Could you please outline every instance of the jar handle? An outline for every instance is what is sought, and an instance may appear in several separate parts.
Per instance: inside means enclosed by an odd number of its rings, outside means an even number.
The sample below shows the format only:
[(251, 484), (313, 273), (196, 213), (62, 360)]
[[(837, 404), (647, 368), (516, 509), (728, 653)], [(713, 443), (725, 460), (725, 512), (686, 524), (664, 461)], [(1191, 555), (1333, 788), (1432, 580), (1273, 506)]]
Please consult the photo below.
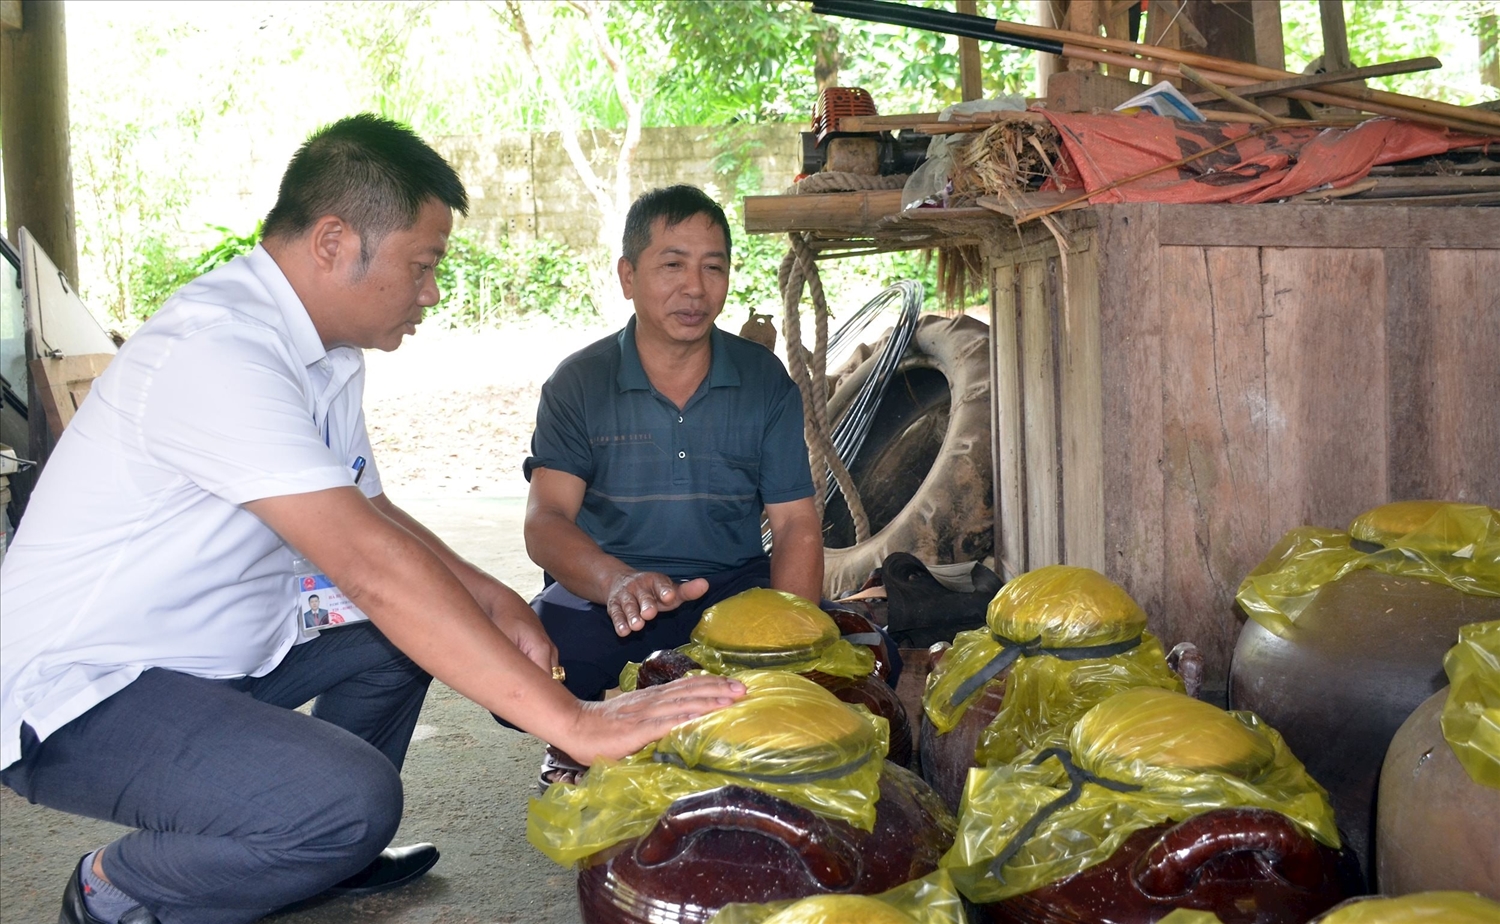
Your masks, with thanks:
[(655, 866), (671, 861), (686, 849), (693, 837), (708, 830), (728, 830), (757, 834), (785, 844), (797, 854), (810, 876), (826, 889), (836, 892), (851, 887), (861, 874), (858, 852), (834, 826), (810, 810), (759, 791), (739, 786), (726, 786), (677, 800), (665, 811), (653, 829), (635, 846), (635, 859), (643, 866)]
[(1230, 853), (1251, 852), (1258, 854), (1270, 869), (1287, 882), (1305, 888), (1316, 888), (1323, 878), (1323, 860), (1316, 842), (1284, 815), (1273, 811), (1258, 809), (1222, 809), (1207, 812), (1186, 820), (1163, 833), (1136, 861), (1132, 873), (1135, 884), (1147, 897), (1160, 900), (1180, 897), (1195, 888), (1203, 867), (1213, 859)]

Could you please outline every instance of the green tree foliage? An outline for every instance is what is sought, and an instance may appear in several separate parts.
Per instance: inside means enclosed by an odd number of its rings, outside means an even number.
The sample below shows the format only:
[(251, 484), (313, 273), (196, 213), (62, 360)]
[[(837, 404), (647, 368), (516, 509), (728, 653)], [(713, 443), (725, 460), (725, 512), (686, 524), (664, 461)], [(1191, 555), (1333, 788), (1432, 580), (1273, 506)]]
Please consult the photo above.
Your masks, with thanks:
[[(563, 115), (532, 73), (498, 0), (397, 2), (126, 4), (69, 0), (69, 75), (82, 280), (86, 300), (109, 315), (111, 327), (149, 313), (188, 268), (226, 236), (212, 226), (248, 227), (269, 209), (279, 168), (308, 131), (352, 112), (370, 109), (407, 122), (423, 136), (558, 129)], [(957, 38), (812, 14), (804, 0), (614, 0), (599, 7), (632, 94), (642, 101), (644, 126), (703, 125), (717, 133), (719, 189), (733, 197), (780, 190), (792, 177), (757, 175), (750, 165), (757, 146), (740, 127), (767, 122), (807, 123), (821, 79), (868, 89), (882, 112), (931, 111), (958, 100)], [(1500, 0), (1349, 0), (1345, 5), (1352, 56), (1361, 64), (1427, 54), (1443, 58), (1444, 70), (1371, 82), (1376, 86), (1463, 104), (1497, 97), (1481, 80), (1480, 27), (1500, 14)], [(557, 76), (581, 132), (619, 133), (627, 121), (615, 78), (577, 5), (561, 1), (526, 4), (540, 55)], [(552, 259), (559, 245), (539, 241), (535, 253), (516, 240), (468, 249), (473, 265), (455, 270), (450, 288), (476, 293), (497, 263), (516, 264), (507, 281), (541, 299), (542, 313), (568, 312), (542, 295), (552, 283), (525, 279), (518, 261)], [(774, 271), (782, 242), (770, 237), (737, 241), (737, 298), (774, 308)], [(982, 47), (986, 94), (1033, 92), (1035, 54), (987, 42)], [(1283, 0), (1289, 68), (1299, 70), (1322, 50), (1316, 0)], [(850, 279), (845, 305), (908, 259), (884, 256), (825, 263), (831, 289)], [(1034, 12), (1031, 0), (980, 0), (982, 15), (1026, 21)], [(453, 318), (501, 318), (512, 308), (466, 294)], [(609, 261), (603, 252), (574, 255), (597, 266)], [(951, 0), (916, 0), (924, 5), (951, 9)], [(572, 271), (556, 268), (542, 275), (555, 281)], [(597, 160), (607, 182), (613, 166)]]
[[(1368, 83), (1374, 88), (1466, 105), (1498, 97), (1494, 87), (1486, 87), (1481, 80), (1480, 31), (1484, 22), (1500, 14), (1500, 0), (1345, 0), (1344, 9), (1348, 45), (1352, 63), (1359, 66), (1423, 56), (1438, 56), (1444, 63), (1443, 69), (1375, 79)], [(1285, 0), (1281, 3), (1288, 70), (1300, 71), (1324, 53), (1319, 4), (1314, 0)]]

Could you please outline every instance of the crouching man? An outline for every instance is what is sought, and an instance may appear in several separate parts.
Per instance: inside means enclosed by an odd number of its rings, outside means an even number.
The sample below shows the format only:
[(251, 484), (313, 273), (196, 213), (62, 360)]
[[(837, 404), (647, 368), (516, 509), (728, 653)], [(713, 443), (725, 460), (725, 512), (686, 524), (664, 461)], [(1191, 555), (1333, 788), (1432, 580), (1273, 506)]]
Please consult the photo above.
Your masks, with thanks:
[[(466, 562), (384, 496), (362, 413), (363, 348), (394, 350), (439, 299), (433, 274), (467, 193), (448, 163), (407, 129), (366, 114), (321, 129), (294, 155), (256, 250), (184, 287), (121, 349), (56, 446), (3, 566), (4, 606), (0, 621), (0, 781), (30, 801), (138, 829), (88, 855), (67, 875), (62, 922), (237, 924), (329, 889), (362, 895), (410, 882), (437, 862), (432, 844), (385, 851), (403, 814), (399, 773), (431, 676), (495, 713), (585, 759), (632, 753), (679, 722), (727, 703), (744, 691), (737, 684), (706, 677), (606, 703), (581, 702), (553, 679), (557, 653), (530, 608), (514, 592)], [(305, 639), (297, 555), (370, 618)]]

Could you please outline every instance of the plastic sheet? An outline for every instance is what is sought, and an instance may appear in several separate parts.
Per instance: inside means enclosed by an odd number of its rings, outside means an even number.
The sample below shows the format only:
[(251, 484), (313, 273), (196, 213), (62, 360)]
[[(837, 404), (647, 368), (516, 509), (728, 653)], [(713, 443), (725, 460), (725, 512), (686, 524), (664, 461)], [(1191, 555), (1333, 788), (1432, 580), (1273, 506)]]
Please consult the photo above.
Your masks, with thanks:
[[(1290, 752), (1280, 735), (1251, 713), (1225, 711), (1175, 692), (1147, 687), (1119, 693), (1089, 711), (1072, 729), (1067, 751), (1046, 750), (1011, 764), (970, 770), (955, 845), (942, 860), (965, 895), (976, 902), (992, 902), (1023, 893), (1074, 874), (1110, 857), (1130, 834), (1156, 824), (1179, 821), (1216, 808), (1251, 807), (1281, 812), (1327, 847), (1340, 845), (1328, 796)], [(1076, 788), (1074, 802), (1064, 799)]]
[[(1401, 502), (1376, 508), (1355, 519), (1350, 533), (1307, 526), (1289, 531), (1260, 564), (1241, 582), (1236, 599), (1246, 614), (1270, 631), (1283, 636), (1317, 594), (1318, 589), (1354, 570), (1367, 569), (1437, 582), (1470, 594), (1500, 597), (1500, 511), (1480, 505), (1424, 502)], [(1353, 538), (1383, 546), (1375, 551), (1363, 551), (1352, 544)], [(1407, 528), (1424, 509), (1430, 514), (1414, 527)]]
[(1441, 717), (1442, 733), (1467, 773), (1477, 783), (1500, 790), (1500, 620), (1463, 626), (1459, 633), (1459, 643), (1444, 656), (1444, 667), (1450, 682), (1449, 692)]
[(710, 920), (710, 924), (965, 924), (966, 920), (960, 896), (947, 873), (941, 870), (874, 896), (850, 895), (821, 895), (798, 900), (756, 904), (737, 903), (728, 905)]
[(1117, 585), (1090, 569), (1055, 564), (1023, 574), (1006, 584), (989, 606), (986, 629), (962, 632), (929, 678), (924, 699), (924, 713), (940, 733), (950, 732), (985, 688), (974, 679), (991, 669), (1007, 648), (1023, 643), (1008, 676), (1002, 708), (982, 735), (975, 756), (983, 763), (1008, 762), (1019, 753), (1049, 743), (1061, 744), (1069, 725), (1095, 704), (1122, 690), (1144, 686), (1181, 690), (1181, 681), (1168, 669), (1160, 643), (1144, 630), (1147, 618), (1139, 606)]
[(678, 726), (657, 742), (620, 761), (599, 761), (576, 785), (554, 784), (543, 797), (532, 801), (528, 815), (528, 841), (556, 862), (567, 865), (622, 841), (647, 834), (672, 801), (729, 784), (754, 788), (869, 831), (873, 829), (879, 782), (889, 741), (888, 723), (859, 706), (845, 705), (816, 683), (794, 674), (776, 671), (749, 671), (734, 674), (748, 688), (745, 696), (732, 705)]
[[(1440, 153), (1462, 146), (1488, 143), (1491, 139), (1397, 119), (1372, 119), (1350, 129), (1295, 125), (1259, 133), (1252, 125), (1183, 121), (1143, 113), (1133, 116), (1114, 113), (1071, 113), (1041, 110), (1059, 132), (1064, 165), (1057, 172), (1075, 174), (1096, 203), (1133, 202), (1204, 203), (1219, 202), (1252, 203), (1273, 201), (1325, 186), (1344, 187), (1366, 176), (1372, 166)], [(1233, 139), (1239, 139), (1235, 144), (1175, 169), (1161, 170), (1106, 191), (1105, 187)]]
[(1221, 919), (1215, 914), (1211, 912), (1191, 909), (1180, 908), (1172, 911), (1165, 917), (1159, 920), (1156, 924), (1222, 924)]
[(1474, 893), (1446, 891), (1417, 893), (1394, 898), (1373, 897), (1356, 899), (1341, 905), (1315, 920), (1315, 924), (1497, 924), (1500, 920), (1500, 904)]
[[(852, 644), (840, 638), (840, 630), (830, 615), (805, 599), (785, 592), (756, 588), (734, 595), (706, 609), (691, 636), (692, 641), (678, 649), (708, 672), (723, 676), (736, 671), (767, 668), (799, 673), (816, 671), (833, 676), (852, 678), (868, 676), (874, 669), (874, 656), (869, 648)], [(620, 688), (626, 691), (636, 689), (639, 665), (631, 662), (621, 671)]]

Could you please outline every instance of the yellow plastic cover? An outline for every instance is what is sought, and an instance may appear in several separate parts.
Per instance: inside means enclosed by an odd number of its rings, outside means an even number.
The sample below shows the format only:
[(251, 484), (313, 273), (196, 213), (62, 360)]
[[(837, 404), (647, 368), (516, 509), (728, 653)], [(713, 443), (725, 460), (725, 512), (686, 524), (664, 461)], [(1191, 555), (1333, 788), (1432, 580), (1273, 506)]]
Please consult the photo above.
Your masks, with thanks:
[(648, 833), (666, 808), (678, 799), (729, 784), (757, 789), (869, 831), (873, 829), (879, 782), (889, 741), (888, 723), (862, 707), (843, 704), (818, 684), (794, 674), (777, 671), (748, 671), (733, 675), (746, 685), (747, 694), (732, 705), (678, 726), (657, 742), (619, 761), (599, 761), (576, 785), (554, 784), (542, 798), (532, 800), (528, 814), (528, 841), (553, 860), (566, 866), (615, 844)]
[[(976, 902), (999, 901), (1075, 874), (1110, 857), (1131, 833), (1160, 823), (1180, 821), (1215, 808), (1252, 807), (1281, 812), (1325, 845), (1338, 848), (1339, 840), (1327, 794), (1308, 774), (1277, 733), (1250, 712), (1226, 712), (1176, 692), (1146, 687), (1119, 693), (1089, 711), (1071, 730), (1066, 751), (1048, 750), (1027, 755), (1013, 764), (971, 770), (966, 784), (956, 843), (940, 863), (952, 873), (962, 893)], [(1030, 837), (1011, 846), (1012, 839), (1040, 813), (1045, 816)], [(1078, 788), (1075, 802), (1059, 802), (1048, 815), (1042, 809)], [(998, 871), (992, 867), (1009, 846), (1015, 850)], [(1074, 764), (1077, 785), (1064, 759)], [(1106, 788), (1098, 779), (1128, 791)]]
[(1124, 641), (1139, 635), (1146, 625), (1145, 612), (1123, 589), (1097, 571), (1077, 566), (1050, 565), (1025, 573), (1008, 582), (997, 594), (987, 610), (987, 623), (993, 634), (1020, 642), (1039, 638), (1044, 647), (1081, 647)]
[[(1414, 577), (1448, 585), (1464, 593), (1500, 597), (1500, 511), (1482, 505), (1426, 502), (1401, 502), (1376, 508), (1356, 518), (1349, 532), (1303, 526), (1287, 533), (1260, 564), (1241, 582), (1236, 599), (1247, 615), (1273, 633), (1283, 636), (1314, 598), (1321, 587), (1356, 569), (1371, 569), (1398, 576)], [(1382, 549), (1366, 553), (1351, 546), (1351, 538), (1382, 545)], [(1425, 511), (1428, 517), (1406, 532), (1398, 534)]]
[(1500, 620), (1460, 627), (1459, 643), (1445, 655), (1444, 666), (1450, 682), (1450, 689), (1440, 720), (1444, 736), (1467, 773), (1476, 783), (1500, 789)]
[(1316, 920), (1317, 924), (1497, 924), (1500, 920), (1500, 904), (1475, 893), (1452, 891), (1417, 893), (1394, 898), (1373, 897), (1357, 899), (1339, 906)]
[[(1120, 587), (1092, 569), (1058, 565), (1031, 571), (1010, 581), (990, 603), (986, 628), (957, 633), (952, 647), (928, 677), (923, 712), (941, 734), (950, 732), (986, 687), (971, 681), (1013, 642), (1036, 642), (1040, 650), (1024, 649), (1010, 669), (1006, 682), (1002, 708), (980, 738), (975, 757), (982, 763), (1007, 763), (1019, 753), (1049, 744), (1061, 744), (1070, 724), (1093, 706), (1116, 692), (1144, 685), (1181, 691), (1181, 681), (1167, 666), (1160, 642), (1145, 630), (1145, 613)], [(1141, 643), (1120, 653), (1067, 660), (1081, 649), (1124, 644), (1138, 637)]]
[[(874, 655), (869, 648), (845, 642), (835, 621), (817, 606), (796, 595), (758, 587), (732, 596), (708, 608), (691, 634), (692, 641), (676, 649), (698, 663), (706, 672), (719, 675), (750, 669), (774, 669), (800, 673), (816, 672), (853, 679), (870, 675), (874, 669)], [(620, 688), (626, 692), (637, 688), (639, 663), (627, 663), (620, 676)]]
[(754, 653), (775, 653), (790, 650), (808, 650), (830, 644), (841, 635), (835, 622), (816, 605), (796, 595), (770, 589), (754, 588), (728, 598), (707, 608), (690, 636), (693, 641), (722, 651)]
[(855, 895), (822, 895), (801, 899), (760, 904), (734, 903), (723, 908), (710, 920), (710, 924), (966, 924), (962, 900), (946, 871), (938, 871), (875, 896)]

